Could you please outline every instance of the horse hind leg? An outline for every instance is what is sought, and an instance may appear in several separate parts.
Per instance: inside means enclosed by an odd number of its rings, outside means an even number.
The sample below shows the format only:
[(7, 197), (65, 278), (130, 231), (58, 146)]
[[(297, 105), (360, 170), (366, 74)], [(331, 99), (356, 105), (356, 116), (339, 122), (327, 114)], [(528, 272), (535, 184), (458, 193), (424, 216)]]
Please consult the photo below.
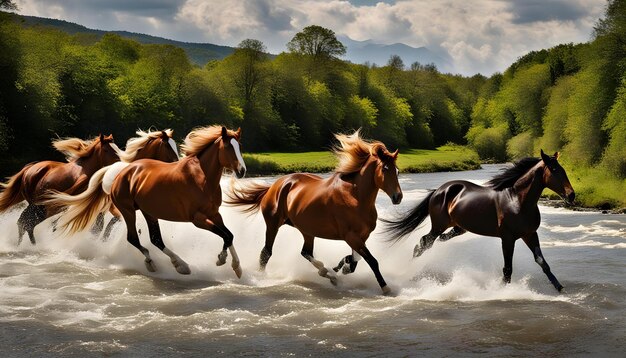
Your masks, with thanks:
[(149, 272), (155, 272), (156, 268), (153, 261), (150, 256), (149, 250), (141, 245), (135, 224), (136, 222), (136, 214), (134, 208), (129, 209), (122, 212), (123, 217), (127, 227), (127, 241), (132, 245), (138, 249), (145, 257), (144, 263), (146, 267)]
[(313, 255), (314, 237), (309, 235), (304, 235), (304, 244), (301, 253), (302, 256), (310, 262), (314, 267), (318, 269), (318, 274), (322, 277), (328, 278), (333, 285), (337, 285), (337, 277), (329, 272), (331, 271), (327, 269), (322, 262), (314, 258)]
[(431, 248), (434, 242), (441, 233), (443, 231), (437, 231), (431, 230), (429, 233), (421, 237), (420, 243), (415, 246), (413, 253), (413, 257), (416, 258), (422, 255), (426, 251)]
[(18, 220), (18, 246), (20, 245), (25, 231), (28, 234), (31, 244), (35, 246), (36, 242), (34, 235), (34, 228), (40, 223), (45, 220), (45, 208), (39, 205), (29, 204), (22, 212)]
[(108, 241), (108, 239), (109, 239), (114, 226), (119, 222), (122, 220), (119, 217), (115, 216), (113, 216), (113, 217), (109, 222), (104, 230), (104, 235), (103, 233), (102, 240), (104, 241)]
[(265, 270), (267, 264), (272, 255), (272, 250), (275, 239), (279, 228), (275, 226), (268, 223), (266, 230), (266, 237), (265, 244), (260, 254), (259, 261), (261, 271)]
[(466, 230), (458, 226), (454, 226), (450, 231), (444, 233), (439, 236), (439, 240), (443, 242), (447, 241), (452, 238), (463, 234), (466, 233)]
[(148, 226), (150, 239), (152, 244), (158, 248), (165, 254), (170, 257), (171, 262), (175, 268), (177, 272), (181, 274), (186, 275), (191, 273), (190, 269), (187, 263), (183, 260), (176, 254), (167, 248), (163, 242), (159, 224), (157, 219), (149, 215), (144, 212), (142, 212), (146, 220)]
[(352, 254), (346, 256), (341, 260), (337, 266), (332, 269), (337, 272), (341, 269), (343, 274), (346, 275), (354, 272), (361, 257), (355, 250), (352, 250)]
[(91, 226), (90, 232), (94, 235), (99, 235), (102, 231), (104, 227), (104, 213), (99, 213), (96, 218), (96, 221), (92, 227)]

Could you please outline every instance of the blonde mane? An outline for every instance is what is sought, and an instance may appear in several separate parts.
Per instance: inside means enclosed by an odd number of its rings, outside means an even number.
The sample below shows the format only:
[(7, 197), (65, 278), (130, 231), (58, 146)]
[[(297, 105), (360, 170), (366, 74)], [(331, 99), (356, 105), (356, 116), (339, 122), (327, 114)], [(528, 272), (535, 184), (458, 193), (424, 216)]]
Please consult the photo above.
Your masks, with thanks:
[[(212, 126), (198, 128), (190, 132), (186, 137), (183, 144), (180, 147), (184, 153), (185, 156), (193, 156), (197, 155), (217, 140), (221, 135), (222, 125), (214, 125)], [(232, 130), (228, 130), (228, 135), (230, 136), (237, 137), (236, 133)]]
[[(337, 173), (346, 174), (354, 173), (360, 171), (371, 155), (382, 152), (386, 157), (393, 158), (392, 154), (387, 149), (384, 144), (378, 141), (367, 141), (361, 138), (359, 129), (350, 135), (340, 134), (335, 134), (335, 138), (339, 141), (339, 145), (336, 145), (332, 150), (338, 160), (338, 164), (335, 170)], [(384, 160), (386, 158), (380, 158)]]
[(96, 139), (90, 140), (84, 140), (77, 138), (60, 138), (52, 141), (52, 145), (54, 148), (65, 155), (68, 162), (83, 157), (88, 156), (93, 148), (93, 145), (96, 141)]
[[(159, 138), (163, 133), (160, 131), (150, 131), (146, 132), (141, 130), (136, 131), (136, 133), (139, 137), (132, 138), (127, 141), (125, 150), (118, 154), (122, 162), (126, 162), (129, 163), (135, 160), (139, 150), (145, 147), (149, 141)], [(164, 132), (171, 138), (173, 133), (172, 129), (165, 129)]]

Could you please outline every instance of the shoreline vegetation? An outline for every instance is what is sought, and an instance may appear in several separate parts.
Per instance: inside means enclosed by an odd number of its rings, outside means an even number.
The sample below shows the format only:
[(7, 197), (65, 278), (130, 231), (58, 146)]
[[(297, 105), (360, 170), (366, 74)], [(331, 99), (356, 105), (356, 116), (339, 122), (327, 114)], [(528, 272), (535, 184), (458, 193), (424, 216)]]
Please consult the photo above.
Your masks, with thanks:
[[(282, 152), (256, 153), (244, 153), (244, 159), (248, 168), (248, 173), (252, 176), (287, 174), (297, 172), (324, 173), (333, 171), (336, 165), (336, 160), (331, 151), (317, 151), (313, 152), (287, 153)], [(476, 152), (466, 147), (455, 145), (443, 145), (434, 150), (410, 149), (401, 151), (397, 163), (400, 173), (420, 173), (474, 170), (480, 168), (481, 162)]]

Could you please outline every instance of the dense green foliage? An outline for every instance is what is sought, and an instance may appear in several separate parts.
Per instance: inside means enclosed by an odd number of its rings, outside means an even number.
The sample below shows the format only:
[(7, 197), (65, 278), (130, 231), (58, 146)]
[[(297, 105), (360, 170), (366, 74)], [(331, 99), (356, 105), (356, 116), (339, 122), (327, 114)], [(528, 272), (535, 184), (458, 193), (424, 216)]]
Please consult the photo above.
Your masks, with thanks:
[(603, 206), (626, 205), (626, 0), (610, 0), (607, 7), (606, 17), (598, 22), (595, 29), (594, 40), (589, 43), (576, 45), (560, 45), (550, 49), (532, 52), (522, 57), (501, 75), (495, 75), (486, 82), (472, 110), (471, 126), (466, 135), (469, 144), (475, 148), (483, 159), (499, 161), (536, 155), (540, 148), (550, 152), (561, 151), (563, 161), (580, 200), (586, 205)]
[(268, 55), (262, 42), (250, 39), (242, 41), (232, 54), (221, 60), (210, 61), (201, 67), (193, 65), (182, 48), (161, 44), (142, 44), (115, 34), (99, 37), (92, 34), (70, 34), (42, 26), (30, 26), (15, 20), (18, 16), (2, 13), (0, 19), (0, 65), (3, 75), (0, 81), (0, 171), (6, 175), (14, 172), (26, 162), (60, 157), (50, 149), (50, 137), (61, 136), (91, 137), (101, 132), (112, 133), (122, 144), (138, 128), (173, 128), (179, 139), (195, 126), (221, 123), (230, 127), (243, 127), (244, 151), (288, 151), (323, 150), (331, 146), (334, 132), (350, 132), (361, 127), (365, 136), (382, 140), (391, 148), (432, 148), (450, 142), (462, 143), (469, 124), (471, 110), (479, 89), (486, 80), (482, 75), (468, 78), (437, 73), (436, 68), (415, 63), (407, 70), (401, 62), (390, 60), (389, 66), (379, 67), (352, 64), (338, 59), (346, 50), (331, 30), (316, 26), (307, 27), (289, 42), (290, 52), (273, 57)]

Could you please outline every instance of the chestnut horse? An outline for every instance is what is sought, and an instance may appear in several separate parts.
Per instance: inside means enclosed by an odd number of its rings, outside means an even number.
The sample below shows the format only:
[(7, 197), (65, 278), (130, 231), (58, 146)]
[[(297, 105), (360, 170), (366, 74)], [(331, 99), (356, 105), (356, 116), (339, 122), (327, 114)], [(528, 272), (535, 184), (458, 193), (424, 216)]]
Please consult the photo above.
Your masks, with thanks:
[(70, 234), (89, 228), (98, 213), (106, 211), (113, 204), (121, 212), (127, 227), (127, 240), (145, 256), (145, 266), (153, 273), (156, 269), (147, 249), (141, 245), (136, 228), (136, 210), (140, 210), (147, 221), (151, 242), (170, 258), (177, 271), (182, 274), (189, 274), (190, 270), (187, 264), (177, 255), (166, 247), (162, 239), (158, 219), (182, 222), (191, 222), (196, 226), (214, 233), (222, 238), (224, 242), (223, 249), (218, 256), (217, 266), (222, 265), (226, 262), (228, 248), (232, 255), (232, 267), (238, 277), (241, 277), (241, 270), (237, 253), (233, 245), (233, 235), (226, 227), (218, 210), (222, 201), (220, 181), (224, 168), (231, 168), (240, 179), (245, 175), (246, 168), (240, 150), (239, 142), (241, 130), (234, 131), (218, 126), (212, 126), (197, 129), (189, 133), (181, 147), (186, 157), (175, 163), (168, 163), (147, 159), (138, 160), (129, 164), (112, 166), (114, 169), (94, 175), (89, 185), (99, 190), (89, 190), (90, 194), (73, 198), (63, 194), (52, 194), (48, 204), (69, 205), (67, 211), (59, 222), (59, 227)]
[[(563, 287), (552, 273), (541, 251), (537, 231), (540, 224), (540, 214), (537, 203), (544, 188), (551, 189), (570, 203), (574, 202), (575, 194), (565, 171), (558, 162), (559, 152), (552, 157), (541, 152), (541, 158), (525, 158), (488, 181), (484, 187), (467, 181), (457, 180), (448, 182), (428, 194), (425, 199), (403, 217), (396, 220), (383, 220), (387, 226), (386, 231), (392, 233), (397, 237), (391, 241), (398, 241), (413, 231), (429, 216), (431, 217), (431, 231), (422, 237), (419, 244), (415, 246), (413, 257), (417, 257), (432, 246), (437, 237), (443, 242), (468, 231), (481, 235), (501, 238), (504, 259), (503, 278), (505, 283), (510, 283), (512, 272), (512, 259), (516, 240), (521, 237), (532, 252), (535, 259), (556, 289), (560, 292)], [(449, 232), (443, 233), (448, 227), (453, 227)]]
[[(112, 165), (123, 167), (125, 163), (129, 163), (141, 159), (154, 159), (166, 162), (174, 162), (179, 160), (178, 150), (173, 139), (173, 130), (169, 129), (144, 132), (146, 131), (139, 130), (135, 132), (139, 137), (134, 137), (128, 140), (124, 152), (117, 153), (122, 161)], [(119, 212), (112, 207), (111, 210), (113, 217), (109, 222), (104, 231), (103, 238), (105, 240), (109, 237), (114, 225), (121, 220)], [(94, 234), (99, 234), (104, 227), (104, 214), (102, 213), (97, 217), (95, 225), (91, 229)], [(87, 196), (87, 191), (95, 189), (91, 187), (82, 193)], [(104, 168), (99, 170), (109, 171)]]
[(28, 164), (19, 172), (10, 178), (8, 182), (0, 185), (5, 189), (0, 195), (0, 214), (24, 200), (28, 200), (28, 205), (18, 219), (19, 236), (18, 245), (21, 243), (24, 232), (28, 233), (31, 243), (35, 245), (34, 228), (41, 222), (58, 212), (44, 205), (40, 205), (39, 201), (46, 192), (51, 189), (71, 194), (80, 193), (86, 188), (91, 175), (101, 168), (119, 160), (118, 155), (119, 149), (114, 145), (112, 135), (106, 136), (102, 135), (90, 141), (73, 138), (53, 141), (53, 147), (67, 155), (68, 163), (52, 161), (45, 161)]
[(351, 135), (335, 135), (340, 144), (333, 150), (340, 161), (333, 175), (326, 179), (310, 174), (297, 173), (284, 176), (271, 185), (253, 183), (236, 188), (232, 188), (225, 202), (232, 205), (245, 205), (249, 207), (243, 210), (251, 213), (260, 209), (266, 222), (265, 245), (260, 254), (260, 265), (263, 270), (272, 254), (272, 247), (279, 228), (284, 224), (292, 226), (299, 230), (305, 239), (301, 255), (313, 264), (320, 276), (329, 278), (332, 284), (336, 284), (336, 276), (330, 273), (321, 261), (316, 260), (313, 255), (314, 238), (318, 237), (334, 240), (345, 240), (352, 249), (352, 254), (343, 258), (334, 270), (336, 272), (343, 268), (342, 272), (346, 275), (355, 271), (358, 261), (362, 256), (372, 269), (381, 288), (385, 294), (391, 292), (380, 273), (378, 262), (364, 244), (376, 226), (377, 216), (375, 201), (379, 190), (383, 190), (391, 199), (394, 204), (400, 204), (402, 197), (402, 192), (398, 182), (398, 170), (395, 164), (398, 152), (390, 153), (382, 142), (364, 142), (357, 131)]

